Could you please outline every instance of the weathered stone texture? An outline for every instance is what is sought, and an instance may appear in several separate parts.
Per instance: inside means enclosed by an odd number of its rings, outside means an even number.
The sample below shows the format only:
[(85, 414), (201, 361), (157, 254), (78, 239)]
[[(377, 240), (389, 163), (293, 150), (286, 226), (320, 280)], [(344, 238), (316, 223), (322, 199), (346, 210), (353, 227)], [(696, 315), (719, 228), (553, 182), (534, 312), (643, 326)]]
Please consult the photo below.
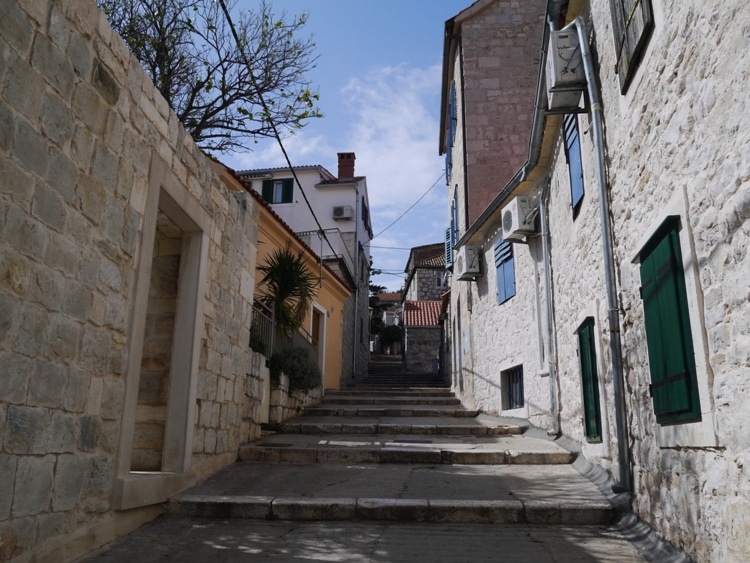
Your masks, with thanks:
[[(257, 232), (254, 201), (230, 195), (119, 37), (115, 36), (93, 0), (70, 2), (15, 2), (0, 2), (0, 176), (0, 363), (4, 368), (0, 384), (0, 559), (18, 556), (51, 559), (53, 551), (87, 528), (107, 531), (90, 535), (89, 542), (109, 542), (123, 517), (113, 509), (112, 493), (126, 396), (136, 280), (136, 260), (142, 253), (142, 231), (148, 212), (152, 155), (161, 154), (169, 170), (208, 218), (208, 270), (201, 345), (203, 351), (199, 367), (194, 440), (187, 447), (199, 456), (193, 466), (198, 477), (231, 461), (240, 441), (260, 433), (255, 419), (257, 398), (246, 394), (252, 295), (239, 281), (253, 278)], [(164, 415), (152, 440), (156, 470), (160, 469)], [(174, 306), (171, 316), (153, 324), (166, 335), (174, 330)], [(156, 390), (163, 400), (169, 388), (161, 375)], [(170, 270), (173, 300), (179, 268), (173, 266)], [(171, 349), (162, 355), (168, 375)], [(67, 551), (94, 548), (90, 543)], [(169, 248), (182, 253), (180, 241)]]
[[(726, 2), (715, 6), (700, 2), (654, 1), (656, 27), (645, 56), (626, 95), (620, 93), (618, 77), (613, 73), (616, 56), (608, 5), (592, 3), (607, 136), (607, 162), (620, 300), (623, 350), (635, 487), (634, 509), (661, 534), (699, 561), (744, 560), (750, 556), (746, 538), (736, 532), (738, 518), (747, 527), (750, 508), (750, 492), (745, 482), (733, 479), (744, 471), (742, 458), (748, 447), (747, 408), (748, 325), (750, 264), (746, 254), (749, 235), (750, 123), (739, 83), (750, 76), (750, 61), (737, 50), (748, 43), (740, 31), (750, 20), (742, 2)], [(638, 264), (631, 264), (649, 235), (668, 214), (681, 216), (680, 236), (687, 289), (687, 297), (702, 404), (703, 434), (688, 424), (680, 447), (669, 447), (656, 421), (648, 388), (650, 377)], [(601, 246), (593, 150), (588, 135), (582, 137), (586, 192), (580, 214), (573, 222), (564, 154), (559, 154), (553, 175), (551, 220), (553, 227), (557, 330), (570, 336), (586, 314), (596, 318), (597, 352), (605, 439), (602, 445), (584, 445), (584, 454), (607, 467), (616, 458), (606, 303), (601, 272)], [(559, 347), (560, 372), (574, 375), (561, 381), (563, 432), (581, 440), (582, 434), (578, 359), (573, 345)], [(589, 126), (587, 117), (579, 118), (582, 132)]]

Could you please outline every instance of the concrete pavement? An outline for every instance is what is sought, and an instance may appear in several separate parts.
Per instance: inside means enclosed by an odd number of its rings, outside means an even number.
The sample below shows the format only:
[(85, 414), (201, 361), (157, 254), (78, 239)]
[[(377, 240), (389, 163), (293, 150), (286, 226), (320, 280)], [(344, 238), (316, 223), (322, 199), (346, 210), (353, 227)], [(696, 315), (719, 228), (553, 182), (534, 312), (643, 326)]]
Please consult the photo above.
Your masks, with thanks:
[(589, 466), (572, 450), (521, 421), (474, 413), (456, 404), (448, 389), (379, 388), (329, 392), (320, 406), (309, 408), (303, 416), (269, 428), (261, 440), (240, 447), (238, 461), (171, 499), (162, 518), (86, 557), (80, 561), (358, 561), (525, 561), (678, 561), (635, 520), (620, 517), (627, 498), (611, 494), (607, 482), (594, 482)]

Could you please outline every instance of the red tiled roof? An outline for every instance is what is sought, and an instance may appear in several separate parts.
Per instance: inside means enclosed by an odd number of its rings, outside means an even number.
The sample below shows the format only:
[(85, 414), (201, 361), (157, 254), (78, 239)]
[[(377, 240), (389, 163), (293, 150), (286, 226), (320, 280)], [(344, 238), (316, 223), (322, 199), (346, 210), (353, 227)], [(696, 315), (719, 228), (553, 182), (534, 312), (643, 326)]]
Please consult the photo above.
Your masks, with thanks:
[(445, 252), (438, 253), (439, 254), (416, 261), (415, 266), (418, 267), (436, 267), (445, 268)]
[(402, 296), (401, 292), (393, 292), (385, 293), (386, 292), (375, 295), (381, 302), (386, 301), (400, 302)]
[(403, 317), (405, 326), (438, 326), (442, 302), (439, 300), (429, 301), (408, 301), (404, 302), (404, 306)]

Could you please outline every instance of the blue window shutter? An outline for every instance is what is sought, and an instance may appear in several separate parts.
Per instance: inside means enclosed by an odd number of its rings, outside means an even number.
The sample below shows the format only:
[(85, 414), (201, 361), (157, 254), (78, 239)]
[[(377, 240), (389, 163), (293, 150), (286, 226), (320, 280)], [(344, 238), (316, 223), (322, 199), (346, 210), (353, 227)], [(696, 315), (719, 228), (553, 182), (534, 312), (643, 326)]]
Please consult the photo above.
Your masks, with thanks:
[(569, 114), (564, 117), (564, 129), (565, 151), (568, 164), (571, 190), (571, 206), (574, 210), (574, 216), (577, 215), (578, 209), (584, 195), (584, 185), (580, 141), (577, 118), (576, 114)]
[(497, 287), (498, 303), (500, 304), (506, 301), (515, 295), (515, 284), (514, 267), (513, 248), (511, 243), (500, 238), (495, 244), (494, 251), (495, 264), (497, 271)]
[(448, 227), (445, 232), (445, 263), (446, 269), (453, 267), (453, 251), (452, 228)]

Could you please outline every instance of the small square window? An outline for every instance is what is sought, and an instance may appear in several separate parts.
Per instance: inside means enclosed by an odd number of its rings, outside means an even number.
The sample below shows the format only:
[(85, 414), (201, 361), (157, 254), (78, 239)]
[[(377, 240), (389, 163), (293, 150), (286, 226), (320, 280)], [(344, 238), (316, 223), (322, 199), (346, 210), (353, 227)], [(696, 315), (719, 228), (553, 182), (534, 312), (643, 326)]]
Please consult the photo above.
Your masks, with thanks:
[(267, 203), (274, 204), (293, 203), (293, 179), (279, 179), (277, 180), (264, 180), (262, 188), (262, 197)]
[(517, 366), (501, 372), (501, 388), (503, 400), (503, 410), (510, 410), (524, 407), (524, 393), (523, 370), (523, 366)]

